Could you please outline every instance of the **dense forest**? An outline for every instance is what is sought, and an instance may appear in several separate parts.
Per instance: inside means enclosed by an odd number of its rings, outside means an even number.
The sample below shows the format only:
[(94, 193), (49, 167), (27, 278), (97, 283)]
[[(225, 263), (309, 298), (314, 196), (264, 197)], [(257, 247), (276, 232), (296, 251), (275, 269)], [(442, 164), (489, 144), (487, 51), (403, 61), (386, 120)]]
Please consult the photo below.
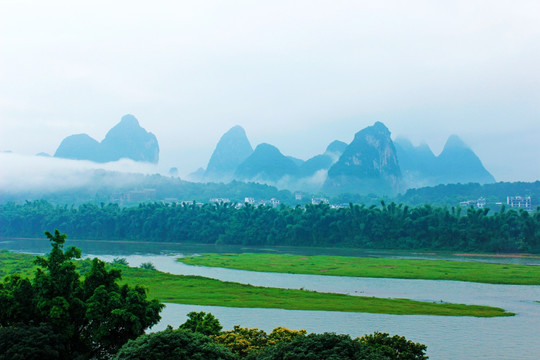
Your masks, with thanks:
[(450, 250), (486, 252), (540, 252), (540, 210), (530, 213), (523, 210), (505, 209), (492, 213), (487, 209), (437, 207), (428, 205), (413, 207), (401, 204), (381, 202), (380, 206), (351, 205), (343, 208), (334, 209), (325, 204), (290, 207), (283, 205), (277, 208), (244, 204), (240, 206), (231, 203), (198, 205), (186, 204), (143, 203), (133, 207), (121, 207), (116, 204), (85, 204), (78, 206), (55, 206), (45, 201), (33, 201), (20, 205), (12, 203), (0, 205), (0, 237), (40, 237), (44, 229), (57, 228), (71, 234), (73, 239), (135, 240), (183, 243), (234, 244), (253, 246), (282, 245), (293, 246), (354, 247), (370, 249), (401, 249)]

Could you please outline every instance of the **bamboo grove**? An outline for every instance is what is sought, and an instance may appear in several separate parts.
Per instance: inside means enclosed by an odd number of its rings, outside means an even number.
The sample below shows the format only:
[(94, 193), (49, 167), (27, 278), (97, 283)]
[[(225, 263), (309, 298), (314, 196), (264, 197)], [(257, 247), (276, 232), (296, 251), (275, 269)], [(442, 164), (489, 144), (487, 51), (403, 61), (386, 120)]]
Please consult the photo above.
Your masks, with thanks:
[(343, 208), (335, 209), (323, 204), (291, 207), (283, 206), (277, 208), (230, 203), (197, 205), (187, 204), (142, 203), (137, 206), (123, 208), (115, 204), (85, 204), (78, 206), (55, 206), (43, 200), (21, 204), (7, 203), (0, 206), (0, 237), (40, 237), (45, 229), (57, 228), (77, 239), (124, 240), (237, 245), (252, 246), (290, 246), (353, 247), (369, 249), (397, 249), (450, 250), (488, 252), (540, 252), (540, 210), (530, 213), (522, 210), (504, 209), (493, 213), (487, 209), (434, 207), (429, 205), (411, 207), (401, 204), (381, 202), (380, 206), (351, 205)]

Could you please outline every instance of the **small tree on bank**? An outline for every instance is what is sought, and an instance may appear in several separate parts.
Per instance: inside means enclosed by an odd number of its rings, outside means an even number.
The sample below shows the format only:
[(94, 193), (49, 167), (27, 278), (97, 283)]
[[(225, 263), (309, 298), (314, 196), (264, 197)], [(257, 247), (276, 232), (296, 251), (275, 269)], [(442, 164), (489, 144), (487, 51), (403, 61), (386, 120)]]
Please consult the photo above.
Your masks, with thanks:
[(210, 313), (200, 312), (191, 312), (187, 314), (188, 320), (179, 327), (179, 329), (189, 330), (203, 334), (208, 336), (213, 335), (217, 335), (221, 332), (222, 327), (218, 319), (214, 317), (214, 315)]

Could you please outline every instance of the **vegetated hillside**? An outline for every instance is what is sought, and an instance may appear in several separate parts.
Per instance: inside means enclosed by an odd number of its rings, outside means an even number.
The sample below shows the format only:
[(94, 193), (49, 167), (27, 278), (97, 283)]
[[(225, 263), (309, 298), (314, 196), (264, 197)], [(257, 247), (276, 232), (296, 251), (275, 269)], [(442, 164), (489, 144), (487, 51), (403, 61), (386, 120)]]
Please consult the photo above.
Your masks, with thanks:
[(338, 140), (336, 140), (328, 145), (324, 153), (315, 156), (307, 160), (300, 166), (299, 173), (299, 177), (309, 177), (315, 175), (316, 172), (323, 170), (328, 170), (332, 165), (336, 163), (347, 147), (347, 144)]
[(18, 205), (11, 203), (0, 206), (0, 237), (38, 237), (46, 228), (59, 228), (68, 232), (75, 238), (88, 239), (113, 239), (218, 244), (312, 246), (349, 247), (384, 249), (414, 249), (507, 252), (540, 252), (540, 211), (529, 213), (525, 211), (505, 210), (488, 215), (488, 209), (434, 207), (429, 205), (414, 207), (392, 203), (387, 205), (383, 202), (381, 207), (357, 205), (336, 209), (323, 204), (292, 207), (282, 206), (278, 208), (246, 205), (238, 208), (228, 203), (197, 205), (193, 204), (171, 205), (160, 203), (148, 203), (123, 209), (116, 204), (101, 205), (86, 204), (78, 207), (54, 206), (44, 200)]
[(225, 133), (220, 139), (210, 159), (203, 177), (204, 181), (228, 182), (232, 180), (234, 173), (240, 164), (245, 160), (253, 153), (253, 149), (248, 139), (244, 129), (240, 126), (235, 126)]
[(299, 169), (295, 162), (281, 153), (276, 147), (269, 144), (264, 143), (257, 146), (253, 153), (244, 161), (238, 166), (234, 175), (235, 178), (241, 180), (263, 180), (274, 182), (285, 176), (297, 176)]
[(439, 175), (438, 179), (439, 183), (445, 184), (450, 183), (459, 183), (478, 182), (482, 184), (487, 183), (494, 183), (495, 179), (484, 167), (481, 161), (475, 153), (456, 135), (452, 135), (448, 139), (441, 153), (437, 158), (438, 162), (436, 168)]
[(502, 182), (486, 184), (481, 185), (477, 183), (440, 185), (407, 190), (405, 194), (396, 197), (396, 201), (414, 205), (428, 203), (440, 205), (457, 205), (460, 201), (475, 200), (483, 197), (488, 201), (488, 205), (498, 202), (506, 203), (507, 197), (512, 196), (531, 196), (533, 204), (533, 208), (540, 205), (540, 181), (534, 182)]
[(475, 153), (455, 134), (449, 137), (443, 150), (439, 156), (435, 156), (427, 144), (422, 144), (418, 146), (414, 146), (409, 140), (403, 138), (399, 138), (394, 141), (395, 146), (403, 176), (404, 182), (407, 188), (414, 188), (426, 186), (433, 186), (441, 184), (466, 183), (474, 182), (483, 184), (488, 183), (494, 183), (495, 179), (484, 167), (481, 161)]
[(155, 136), (140, 126), (136, 118), (131, 115), (125, 115), (118, 124), (109, 131), (101, 143), (97, 141), (85, 134), (72, 135), (63, 140), (55, 153), (55, 157), (79, 160), (88, 160), (101, 163), (106, 162), (116, 161), (122, 158), (126, 158), (144, 162), (157, 163), (159, 159), (159, 147), (158, 142)]
[(242, 181), (254, 181), (278, 186), (293, 191), (323, 192), (334, 196), (343, 193), (365, 195), (392, 196), (405, 189), (442, 184), (477, 182), (482, 184), (495, 182), (494, 178), (484, 167), (477, 155), (456, 135), (450, 136), (440, 156), (435, 156), (426, 144), (414, 147), (408, 139), (399, 139), (392, 141), (388, 128), (381, 122), (376, 123), (356, 133), (353, 141), (349, 144), (336, 140), (329, 145), (324, 153), (312, 157), (305, 161), (282, 153), (275, 147), (266, 143), (261, 144), (253, 151), (244, 130), (239, 126), (234, 127), (221, 137), (209, 162), (206, 172), (199, 170), (187, 176), (191, 180), (228, 182), (234, 179)]
[(63, 140), (54, 155), (55, 157), (79, 160), (88, 160), (96, 162), (100, 162), (102, 157), (100, 143), (86, 134), (76, 134), (67, 137)]
[(351, 192), (363, 194), (375, 193), (382, 195), (392, 195), (398, 192), (401, 186), (401, 174), (395, 149), (388, 130), (385, 125), (378, 121), (372, 126), (368, 127), (356, 134), (354, 140), (346, 148), (337, 162), (328, 170), (328, 177), (322, 190), (333, 194), (345, 192)]

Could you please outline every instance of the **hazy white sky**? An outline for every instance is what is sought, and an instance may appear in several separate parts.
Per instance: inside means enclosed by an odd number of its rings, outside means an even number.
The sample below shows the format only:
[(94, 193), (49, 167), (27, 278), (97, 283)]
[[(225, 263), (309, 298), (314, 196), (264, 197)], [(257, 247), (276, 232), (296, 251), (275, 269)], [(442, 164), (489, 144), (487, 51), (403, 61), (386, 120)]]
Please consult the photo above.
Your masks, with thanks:
[(220, 135), (236, 124), (244, 126), (253, 146), (265, 141), (277, 146), (283, 153), (305, 159), (323, 151), (328, 143), (336, 139), (349, 142), (357, 131), (377, 121), (383, 121), (395, 136), (406, 136), (416, 143), (427, 142), (437, 154), (450, 134), (457, 134), (474, 149), (497, 180), (540, 180), (540, 1), (529, 1), (315, 1), (203, 1), (50, 1), (0, 0), (0, 149), (31, 155), (42, 151), (53, 154), (64, 136), (85, 132), (99, 141), (127, 112), (137, 116), (141, 125), (158, 136), (162, 169), (177, 165), (182, 176), (206, 164)]

